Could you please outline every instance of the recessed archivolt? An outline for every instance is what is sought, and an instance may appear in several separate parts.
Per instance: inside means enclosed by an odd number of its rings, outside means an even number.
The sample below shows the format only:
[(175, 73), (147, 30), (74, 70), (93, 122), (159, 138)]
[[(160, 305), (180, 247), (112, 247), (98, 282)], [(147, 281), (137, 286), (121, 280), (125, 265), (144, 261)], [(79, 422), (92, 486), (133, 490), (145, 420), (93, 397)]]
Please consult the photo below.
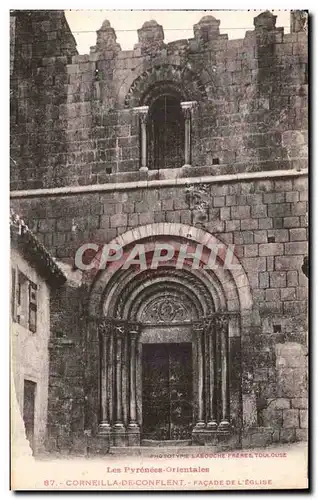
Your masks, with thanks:
[(127, 318), (136, 313), (136, 306), (142, 294), (156, 293), (157, 287), (164, 294), (166, 289), (172, 288), (179, 290), (187, 295), (201, 316), (207, 314), (215, 308), (213, 297), (217, 302), (217, 308), (219, 306), (217, 293), (211, 291), (207, 285), (191, 272), (183, 270), (177, 270), (171, 267), (164, 269), (161, 268), (148, 275), (144, 272), (139, 273), (137, 272), (124, 281), (109, 300), (104, 303), (104, 314), (108, 311), (116, 311), (116, 314), (122, 317)]
[[(102, 309), (102, 315), (120, 315), (122, 310), (121, 305), (130, 300), (130, 297), (136, 288), (144, 289), (155, 280), (162, 276), (167, 284), (172, 281), (178, 282), (194, 290), (204, 306), (204, 314), (208, 314), (215, 310), (239, 310), (237, 293), (235, 293), (235, 284), (227, 277), (225, 279), (221, 269), (216, 268), (212, 274), (207, 270), (202, 268), (193, 270), (187, 262), (181, 270), (176, 269), (173, 262), (167, 262), (164, 268), (161, 267), (156, 270), (148, 270), (141, 271), (140, 269), (131, 267), (130, 269), (118, 271), (111, 278), (104, 290), (102, 300), (103, 304)], [(232, 286), (234, 293), (231, 294), (229, 299), (236, 307), (227, 303), (227, 298), (223, 290), (222, 281), (224, 281), (228, 292)], [(156, 242), (150, 242), (150, 247), (154, 246)], [(221, 272), (221, 282), (219, 276)]]
[[(215, 307), (221, 310), (240, 311), (252, 309), (252, 301), (250, 288), (246, 274), (237, 257), (233, 256), (232, 262), (237, 265), (238, 269), (226, 269), (221, 265), (212, 270), (202, 269), (188, 271), (208, 289), (212, 300)], [(136, 243), (146, 242), (149, 250), (160, 237), (168, 236), (170, 241), (176, 240), (194, 242), (210, 248), (215, 244), (225, 245), (212, 235), (201, 229), (188, 225), (173, 223), (155, 223), (144, 226), (140, 226), (129, 231), (114, 239), (110, 244), (116, 243), (126, 248)], [(105, 314), (114, 313), (114, 306), (120, 293), (127, 289), (131, 280), (136, 278), (140, 273), (132, 268), (125, 271), (119, 270), (114, 273), (114, 268), (112, 264), (97, 276), (93, 284), (90, 299), (90, 313), (94, 316)], [(141, 287), (147, 285), (141, 281)], [(173, 275), (174, 269), (168, 272)], [(147, 270), (148, 274), (151, 275), (151, 270)]]
[(143, 322), (143, 318), (147, 316), (147, 312), (152, 306), (157, 304), (161, 301), (165, 301), (172, 304), (176, 304), (185, 310), (187, 318), (192, 321), (200, 318), (204, 315), (202, 307), (198, 299), (193, 292), (178, 283), (177, 284), (169, 283), (153, 283), (153, 284), (137, 293), (126, 306), (124, 312), (124, 317), (128, 317), (133, 321)]

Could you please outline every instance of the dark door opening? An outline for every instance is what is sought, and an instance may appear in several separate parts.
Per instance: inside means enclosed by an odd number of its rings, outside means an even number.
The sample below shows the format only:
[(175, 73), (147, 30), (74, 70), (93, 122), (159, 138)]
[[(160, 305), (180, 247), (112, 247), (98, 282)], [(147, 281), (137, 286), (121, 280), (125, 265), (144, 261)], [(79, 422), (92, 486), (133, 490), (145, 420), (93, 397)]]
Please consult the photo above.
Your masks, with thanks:
[(168, 344), (144, 344), (142, 358), (143, 381), (142, 390), (142, 408), (143, 422), (142, 431), (144, 439), (161, 440), (182, 440), (191, 438), (191, 434), (193, 422), (192, 398), (192, 343), (170, 343)]
[(29, 380), (24, 380), (24, 391), (23, 414), (23, 418), (25, 426), (26, 437), (29, 441), (32, 450), (34, 450), (34, 428), (35, 406), (36, 383)]
[(148, 155), (147, 164), (151, 169), (180, 168), (184, 163), (184, 136), (185, 132), (184, 125), (184, 119), (179, 99), (174, 96), (164, 95), (157, 98), (150, 108), (149, 115), (147, 135), (148, 139)]

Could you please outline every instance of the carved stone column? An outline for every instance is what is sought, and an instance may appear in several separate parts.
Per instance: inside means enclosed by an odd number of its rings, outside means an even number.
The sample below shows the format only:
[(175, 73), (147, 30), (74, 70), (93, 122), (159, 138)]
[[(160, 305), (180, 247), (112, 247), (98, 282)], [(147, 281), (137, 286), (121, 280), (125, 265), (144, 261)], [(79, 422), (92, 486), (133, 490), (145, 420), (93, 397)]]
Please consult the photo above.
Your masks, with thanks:
[(185, 162), (184, 166), (191, 166), (191, 123), (192, 111), (195, 105), (196, 105), (196, 101), (184, 101), (186, 102), (181, 102), (181, 106), (185, 119), (185, 150), (184, 148), (185, 154)]
[(208, 389), (209, 405), (209, 418), (207, 424), (207, 428), (212, 430), (216, 430), (218, 426), (216, 416), (216, 403), (215, 399), (216, 389), (216, 379), (215, 375), (216, 371), (216, 354), (215, 331), (214, 323), (213, 321), (209, 323), (207, 331), (208, 364), (207, 369), (209, 373), (209, 385)]
[(101, 353), (101, 421), (99, 425), (99, 434), (109, 434), (110, 432), (109, 412), (108, 399), (108, 388), (109, 382), (108, 377), (109, 357), (108, 359), (109, 343), (109, 339), (108, 337), (110, 328), (108, 324), (102, 324), (99, 328), (100, 345)]
[(131, 329), (129, 334), (130, 344), (130, 392), (129, 396), (130, 406), (130, 417), (128, 429), (128, 446), (136, 446), (140, 444), (140, 431), (139, 427), (137, 423), (137, 400), (136, 373), (137, 367), (136, 363), (137, 355), (137, 342), (138, 332), (136, 328)]
[(141, 164), (140, 171), (148, 171), (147, 162), (147, 116), (149, 108), (148, 106), (141, 106), (139, 107), (135, 107), (134, 110), (139, 116), (140, 124), (141, 147)]
[(204, 367), (203, 350), (203, 325), (195, 326), (195, 331), (197, 343), (197, 374), (198, 380), (197, 378), (198, 396), (197, 394), (198, 400), (198, 409), (197, 422), (195, 428), (200, 429), (205, 428), (204, 413), (204, 372), (203, 365)]
[(116, 353), (115, 357), (116, 369), (116, 388), (115, 417), (116, 421), (114, 427), (114, 442), (115, 446), (125, 446), (125, 430), (123, 422), (122, 392), (122, 354), (123, 346), (124, 326), (115, 326), (116, 340)]
[(216, 326), (219, 332), (220, 338), (220, 343), (221, 351), (220, 355), (221, 361), (221, 399), (222, 397), (221, 406), (221, 421), (219, 425), (219, 430), (229, 430), (230, 426), (229, 403), (229, 375), (228, 358), (229, 354), (228, 343), (228, 318), (225, 316), (217, 316), (216, 319)]

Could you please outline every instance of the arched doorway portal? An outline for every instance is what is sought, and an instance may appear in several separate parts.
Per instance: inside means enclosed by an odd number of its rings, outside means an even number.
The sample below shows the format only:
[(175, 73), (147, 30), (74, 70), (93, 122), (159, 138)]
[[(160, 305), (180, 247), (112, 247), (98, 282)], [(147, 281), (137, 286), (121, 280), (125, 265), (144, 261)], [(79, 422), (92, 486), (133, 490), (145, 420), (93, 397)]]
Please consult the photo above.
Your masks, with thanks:
[(252, 307), (248, 282), (242, 267), (231, 270), (225, 268), (221, 254), (214, 269), (207, 267), (211, 245), (221, 243), (210, 234), (196, 228), (179, 224), (154, 224), (127, 232), (116, 239), (116, 244), (122, 244), (125, 249), (130, 249), (136, 242), (141, 243), (146, 259), (153, 254), (156, 243), (168, 240), (176, 248), (185, 242), (198, 243), (203, 247), (199, 265), (194, 270), (190, 262), (186, 260), (182, 269), (177, 269), (173, 260), (155, 268), (141, 269), (138, 265), (124, 269), (114, 263), (96, 275), (91, 291), (90, 304), (91, 314), (100, 320), (99, 332), (101, 360), (101, 375), (100, 394), (101, 410), (99, 431), (112, 436), (112, 441), (116, 446), (137, 445), (158, 440), (183, 440), (203, 444), (225, 434), (230, 435), (232, 427), (239, 424), (240, 388), (231, 381), (232, 358), (238, 354), (240, 330), (240, 310)]

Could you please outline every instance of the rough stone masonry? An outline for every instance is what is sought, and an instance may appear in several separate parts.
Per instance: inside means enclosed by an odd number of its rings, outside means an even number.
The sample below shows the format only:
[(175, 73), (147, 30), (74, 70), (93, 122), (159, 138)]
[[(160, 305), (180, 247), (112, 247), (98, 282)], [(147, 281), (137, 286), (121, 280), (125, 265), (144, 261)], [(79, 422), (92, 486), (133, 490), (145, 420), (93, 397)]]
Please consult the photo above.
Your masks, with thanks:
[[(235, 244), (235, 254), (242, 266), (252, 304), (243, 312), (235, 301), (240, 285), (229, 291), (225, 302), (240, 314), (234, 333), (229, 333), (228, 355), (230, 438), (215, 435), (198, 426), (194, 439), (198, 444), (211, 443), (217, 446), (262, 446), (274, 442), (288, 442), (307, 439), (307, 278), (301, 270), (307, 252), (308, 206), (307, 164), (308, 160), (308, 38), (304, 11), (291, 11), (291, 33), (276, 25), (276, 18), (268, 10), (254, 18), (254, 30), (246, 32), (244, 39), (231, 40), (219, 31), (220, 21), (208, 15), (194, 26), (194, 37), (165, 44), (163, 28), (155, 21), (146, 22), (138, 31), (138, 42), (131, 51), (122, 51), (110, 22), (105, 21), (97, 32), (96, 44), (87, 55), (78, 55), (75, 41), (62, 11), (25, 11), (11, 13), (11, 202), (38, 238), (69, 271), (69, 281), (51, 303), (51, 327), (48, 450), (75, 453), (104, 453), (110, 445), (136, 444), (142, 433), (142, 396), (131, 394), (133, 372), (124, 372), (119, 387), (117, 363), (114, 357), (113, 390), (103, 405), (103, 368), (99, 338), (91, 321), (91, 295), (99, 275), (87, 278), (73, 268), (75, 252), (81, 244), (91, 241), (103, 244), (138, 230), (140, 239), (162, 237), (160, 232), (179, 238), (183, 227), (211, 235), (223, 244)], [(185, 141), (174, 156), (168, 150), (165, 165), (158, 160), (155, 113), (143, 120), (144, 107), (150, 110), (166, 95), (181, 102), (180, 125)], [(195, 391), (195, 418), (203, 412), (203, 425), (207, 425), (209, 408), (207, 368), (204, 363), (202, 393), (205, 401), (201, 409), (201, 385)], [(120, 411), (123, 431), (102, 435), (103, 412), (110, 403), (111, 411)], [(131, 433), (130, 419), (137, 400), (137, 434)], [(226, 410), (217, 402), (217, 413)]]

